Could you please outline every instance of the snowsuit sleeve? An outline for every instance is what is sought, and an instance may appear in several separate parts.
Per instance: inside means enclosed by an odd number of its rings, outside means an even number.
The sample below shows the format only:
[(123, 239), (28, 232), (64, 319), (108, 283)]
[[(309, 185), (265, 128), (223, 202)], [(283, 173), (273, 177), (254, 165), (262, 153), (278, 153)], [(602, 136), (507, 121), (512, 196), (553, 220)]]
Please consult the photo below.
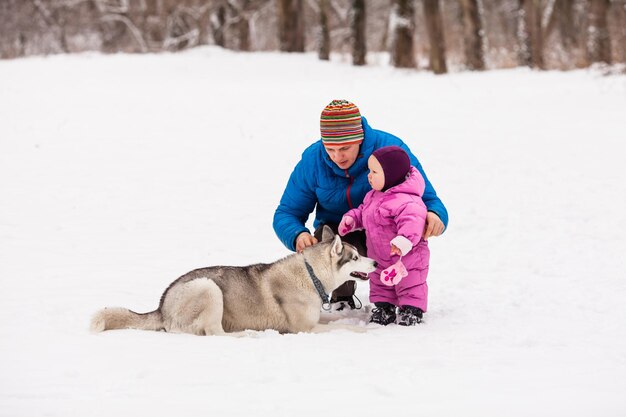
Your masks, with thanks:
[(362, 214), (363, 203), (358, 207), (350, 210), (342, 216), (349, 216), (354, 219), (355, 223), (354, 227), (351, 231), (359, 230), (363, 229)]
[(348, 211), (348, 212), (343, 215), (352, 217), (355, 221), (355, 226), (352, 231), (364, 229), (363, 220), (362, 216), (363, 210), (369, 203), (372, 197), (374, 190), (370, 190), (365, 196), (362, 204), (355, 208)]
[(300, 233), (309, 231), (304, 225), (310, 215), (313, 211), (317, 202), (317, 198), (313, 181), (314, 175), (306, 168), (302, 159), (296, 166), (289, 179), (279, 204), (275, 212), (273, 220), (273, 227), (275, 232), (283, 244), (290, 250), (295, 251), (295, 240)]
[(426, 211), (421, 203), (411, 198), (406, 201), (405, 203), (400, 205), (394, 213), (395, 222), (397, 226), (398, 236), (402, 236), (410, 241), (413, 247), (419, 243), (423, 234), (426, 220)]

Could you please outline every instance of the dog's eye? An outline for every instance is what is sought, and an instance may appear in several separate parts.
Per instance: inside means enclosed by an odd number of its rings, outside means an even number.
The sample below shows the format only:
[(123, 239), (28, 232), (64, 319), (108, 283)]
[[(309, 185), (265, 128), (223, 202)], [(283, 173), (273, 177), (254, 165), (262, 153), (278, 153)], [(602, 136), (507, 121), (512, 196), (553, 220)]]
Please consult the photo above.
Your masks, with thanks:
[(358, 260), (358, 256), (354, 256), (353, 259), (354, 261)]

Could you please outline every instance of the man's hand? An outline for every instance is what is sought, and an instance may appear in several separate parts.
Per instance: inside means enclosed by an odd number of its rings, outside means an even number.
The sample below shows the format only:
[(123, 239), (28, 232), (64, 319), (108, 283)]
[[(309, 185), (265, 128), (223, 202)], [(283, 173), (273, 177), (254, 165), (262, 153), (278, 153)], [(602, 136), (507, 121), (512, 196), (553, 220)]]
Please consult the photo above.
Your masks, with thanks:
[(443, 232), (445, 227), (443, 223), (437, 215), (433, 212), (428, 211), (426, 219), (426, 223), (423, 236), (423, 239), (426, 240), (432, 236), (440, 236)]
[(311, 246), (319, 242), (318, 241), (318, 240), (308, 232), (303, 232), (298, 235), (298, 236), (296, 240), (296, 251), (299, 253), (303, 251), (306, 247)]

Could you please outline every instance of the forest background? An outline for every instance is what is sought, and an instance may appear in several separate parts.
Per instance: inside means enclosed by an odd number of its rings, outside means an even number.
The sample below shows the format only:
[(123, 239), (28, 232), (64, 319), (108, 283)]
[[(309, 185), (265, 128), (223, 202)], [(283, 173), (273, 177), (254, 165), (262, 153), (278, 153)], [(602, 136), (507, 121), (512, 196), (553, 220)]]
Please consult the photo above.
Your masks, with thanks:
[(329, 59), (331, 53), (340, 53), (355, 65), (365, 65), (379, 52), (388, 53), (392, 66), (430, 70), (436, 73), (461, 70), (478, 70), (526, 66), (539, 69), (571, 69), (588, 67), (597, 63), (619, 64), (611, 68), (621, 71), (626, 60), (626, 0), (0, 0), (0, 59), (28, 56), (90, 51), (140, 53), (181, 50), (201, 45), (216, 45), (239, 51), (318, 52), (320, 59)]

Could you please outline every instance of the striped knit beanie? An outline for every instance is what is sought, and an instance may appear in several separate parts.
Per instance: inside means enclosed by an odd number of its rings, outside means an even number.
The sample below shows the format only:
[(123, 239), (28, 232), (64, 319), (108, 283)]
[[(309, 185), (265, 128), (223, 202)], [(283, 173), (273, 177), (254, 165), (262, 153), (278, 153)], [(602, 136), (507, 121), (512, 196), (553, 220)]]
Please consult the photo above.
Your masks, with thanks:
[(358, 144), (362, 142), (364, 138), (364, 134), (361, 119), (360, 111), (356, 105), (345, 100), (334, 100), (326, 106), (322, 112), (320, 121), (322, 142), (327, 146), (340, 146)]

